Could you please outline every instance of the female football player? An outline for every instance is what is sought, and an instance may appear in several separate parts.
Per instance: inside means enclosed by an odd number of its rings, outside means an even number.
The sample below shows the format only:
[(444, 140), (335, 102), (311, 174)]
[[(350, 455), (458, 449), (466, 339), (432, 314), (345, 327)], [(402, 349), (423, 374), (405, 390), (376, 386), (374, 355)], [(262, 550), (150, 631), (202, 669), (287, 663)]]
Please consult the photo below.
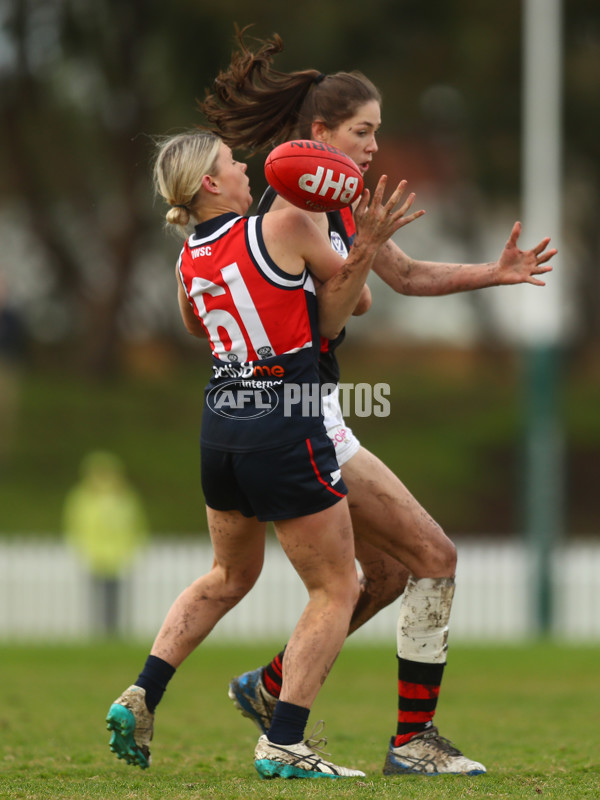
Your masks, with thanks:
[[(192, 334), (207, 333), (213, 356), (213, 375), (206, 391), (201, 433), (201, 474), (214, 557), (213, 568), (181, 593), (168, 612), (139, 678), (112, 705), (107, 716), (111, 750), (131, 764), (148, 767), (155, 709), (177, 667), (202, 642), (222, 616), (250, 591), (263, 566), (266, 522), (272, 521), (282, 546), (305, 585), (310, 599), (287, 646), (285, 680), (268, 729), (260, 738), (255, 751), (255, 766), (263, 777), (347, 777), (365, 774), (324, 761), (305, 741), (304, 732), (311, 705), (345, 638), (360, 589), (354, 564), (353, 537), (344, 484), (319, 408), (312, 416), (301, 413), (301, 405), (284, 408), (287, 387), (319, 387), (318, 365), (319, 335), (336, 336), (355, 306), (378, 249), (394, 232), (424, 212), (405, 215), (414, 200), (410, 194), (396, 210), (406, 185), (403, 181), (383, 204), (386, 177), (381, 178), (370, 205), (365, 195), (355, 212), (359, 223), (354, 249), (346, 261), (331, 249), (313, 221), (297, 209), (285, 209), (262, 216), (245, 216), (252, 202), (245, 164), (235, 161), (230, 148), (211, 132), (192, 132), (167, 139), (159, 149), (155, 167), (156, 188), (170, 206), (166, 219), (169, 224), (184, 226), (192, 219), (198, 224), (185, 243), (177, 264), (178, 296), (183, 322)], [(277, 381), (263, 378), (276, 367)], [(263, 413), (267, 399), (274, 400), (269, 414)], [(257, 362), (261, 366), (260, 380), (253, 371)], [(313, 274), (321, 284), (315, 292)]]
[[(398, 678), (398, 717), (385, 759), (384, 774), (427, 773), (482, 773), (484, 766), (467, 758), (436, 731), (433, 720), (446, 657), (448, 625), (454, 589), (456, 551), (450, 539), (385, 464), (361, 445), (343, 419), (335, 390), (324, 402), (325, 421), (348, 489), (357, 558), (362, 568), (362, 591), (349, 628), (349, 634), (402, 594), (397, 632)], [(212, 91), (199, 106), (207, 119), (230, 146), (253, 152), (265, 150), (282, 141), (297, 138), (318, 140), (344, 151), (366, 174), (377, 151), (376, 135), (381, 123), (381, 94), (363, 74), (342, 72), (325, 75), (314, 69), (284, 73), (273, 69), (273, 57), (283, 49), (279, 35), (261, 43), (255, 53), (244, 43), (243, 31), (238, 34), (239, 48), (228, 67), (217, 76)], [(538, 276), (550, 271), (549, 261), (556, 251), (548, 250), (549, 238), (527, 251), (517, 249), (521, 225), (516, 222), (498, 261), (482, 264), (436, 263), (412, 259), (390, 239), (379, 250), (372, 268), (394, 291), (409, 295), (440, 295), (492, 286), (522, 283), (544, 286)], [(230, 682), (230, 695), (237, 707), (263, 730), (268, 727), (288, 655), (284, 649), (265, 667), (246, 673)], [(351, 214), (306, 212), (335, 249), (351, 253), (354, 230)], [(340, 380), (335, 350), (344, 334), (322, 344), (320, 365), (323, 382)], [(259, 205), (260, 212), (290, 207), (287, 202), (269, 189)]]

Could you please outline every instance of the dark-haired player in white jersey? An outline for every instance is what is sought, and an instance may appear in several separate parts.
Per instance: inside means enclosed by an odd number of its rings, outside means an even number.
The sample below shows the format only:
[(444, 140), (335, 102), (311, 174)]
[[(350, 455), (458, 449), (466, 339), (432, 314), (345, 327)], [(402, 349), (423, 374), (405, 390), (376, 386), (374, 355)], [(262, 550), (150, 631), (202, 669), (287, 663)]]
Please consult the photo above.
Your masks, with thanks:
[[(311, 705), (344, 640), (359, 591), (354, 561), (353, 536), (344, 485), (332, 445), (324, 429), (319, 400), (318, 352), (319, 334), (334, 339), (357, 304), (374, 256), (391, 234), (424, 212), (404, 216), (413, 203), (412, 194), (396, 209), (406, 185), (401, 183), (384, 204), (385, 177), (381, 180), (370, 204), (367, 192), (356, 209), (359, 229), (352, 254), (346, 261), (324, 242), (316, 225), (297, 208), (246, 218), (251, 199), (245, 165), (234, 160), (231, 150), (216, 135), (196, 132), (169, 138), (159, 150), (155, 166), (156, 187), (170, 206), (166, 221), (177, 226), (196, 220), (195, 231), (185, 244), (177, 265), (178, 295), (183, 321), (191, 334), (207, 334), (213, 357), (213, 374), (205, 393), (201, 438), (202, 482), (214, 555), (213, 568), (181, 593), (168, 613), (138, 679), (111, 705), (107, 718), (111, 750), (131, 764), (149, 767), (154, 711), (177, 667), (206, 637), (220, 618), (250, 591), (263, 566), (266, 522), (272, 520), (281, 545), (306, 586), (309, 601), (288, 644), (282, 690), (268, 730), (260, 737), (255, 752), (255, 766), (262, 777), (351, 777), (365, 774), (326, 761), (305, 742), (305, 728)], [(315, 291), (312, 274), (321, 282)]]

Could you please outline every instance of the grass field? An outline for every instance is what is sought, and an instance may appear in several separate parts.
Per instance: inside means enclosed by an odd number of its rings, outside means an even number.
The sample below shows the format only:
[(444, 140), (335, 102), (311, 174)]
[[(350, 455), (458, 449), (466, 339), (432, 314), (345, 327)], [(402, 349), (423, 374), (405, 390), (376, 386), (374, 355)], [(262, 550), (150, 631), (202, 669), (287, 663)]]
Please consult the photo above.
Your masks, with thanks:
[(555, 646), (452, 647), (436, 720), (443, 734), (488, 768), (488, 775), (473, 777), (383, 778), (381, 769), (389, 736), (395, 731), (395, 648), (347, 646), (313, 708), (309, 725), (325, 718), (332, 760), (365, 770), (367, 778), (332, 781), (261, 781), (254, 770), (252, 757), (257, 730), (234, 710), (225, 692), (230, 676), (261, 663), (276, 650), (268, 646), (204, 645), (180, 668), (159, 709), (153, 746), (153, 766), (145, 772), (128, 766), (110, 754), (103, 720), (112, 699), (136, 677), (146, 655), (145, 648), (110, 643), (78, 646), (0, 646), (1, 681), (0, 726), (0, 798), (171, 800), (274, 798), (365, 798), (418, 800), (466, 798), (595, 798), (600, 798), (598, 727), (600, 720), (599, 648)]

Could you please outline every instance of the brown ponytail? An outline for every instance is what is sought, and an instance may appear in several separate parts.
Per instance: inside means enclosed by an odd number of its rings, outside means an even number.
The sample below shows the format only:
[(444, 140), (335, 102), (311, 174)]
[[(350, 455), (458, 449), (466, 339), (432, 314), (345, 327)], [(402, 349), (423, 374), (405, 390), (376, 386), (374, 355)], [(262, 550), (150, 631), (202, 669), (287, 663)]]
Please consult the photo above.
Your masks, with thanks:
[(244, 41), (245, 28), (235, 32), (239, 48), (234, 54), (229, 67), (218, 74), (211, 94), (208, 89), (204, 102), (197, 101), (199, 108), (215, 131), (233, 150), (237, 148), (252, 152), (269, 149), (279, 143), (294, 138), (311, 138), (311, 124), (317, 118), (333, 129), (354, 114), (359, 106), (371, 100), (381, 101), (380, 93), (370, 81), (358, 72), (347, 73), (341, 72), (326, 76), (317, 70), (307, 70), (285, 73), (273, 69), (272, 62), (275, 56), (283, 50), (282, 38), (276, 34), (269, 40), (258, 40), (260, 47), (253, 53)]

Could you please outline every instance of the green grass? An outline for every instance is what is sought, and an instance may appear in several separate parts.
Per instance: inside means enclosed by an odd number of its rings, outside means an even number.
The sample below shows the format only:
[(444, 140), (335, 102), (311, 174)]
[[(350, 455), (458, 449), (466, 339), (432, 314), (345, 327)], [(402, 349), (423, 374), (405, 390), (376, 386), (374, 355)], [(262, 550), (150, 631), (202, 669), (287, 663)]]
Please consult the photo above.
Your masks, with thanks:
[(365, 770), (367, 778), (347, 781), (260, 781), (251, 760), (257, 735), (254, 727), (234, 710), (225, 693), (230, 676), (259, 664), (275, 651), (270, 646), (204, 645), (180, 668), (159, 709), (153, 746), (154, 765), (146, 772), (128, 766), (110, 754), (103, 719), (112, 699), (136, 677), (146, 655), (144, 648), (111, 643), (86, 646), (0, 646), (2, 677), (0, 692), (0, 797), (32, 799), (173, 800), (272, 798), (376, 798), (380, 800), (453, 800), (457, 798), (553, 798), (600, 798), (600, 771), (598, 763), (598, 726), (600, 714), (599, 648), (539, 644), (529, 647), (452, 647), (436, 719), (442, 733), (488, 767), (488, 775), (473, 777), (385, 778), (380, 774), (389, 736), (394, 732), (396, 671), (394, 648), (350, 646), (343, 651), (314, 707), (309, 724), (325, 718), (332, 759)]

